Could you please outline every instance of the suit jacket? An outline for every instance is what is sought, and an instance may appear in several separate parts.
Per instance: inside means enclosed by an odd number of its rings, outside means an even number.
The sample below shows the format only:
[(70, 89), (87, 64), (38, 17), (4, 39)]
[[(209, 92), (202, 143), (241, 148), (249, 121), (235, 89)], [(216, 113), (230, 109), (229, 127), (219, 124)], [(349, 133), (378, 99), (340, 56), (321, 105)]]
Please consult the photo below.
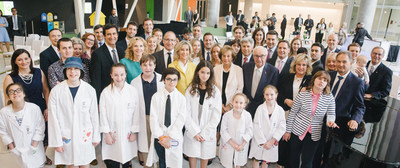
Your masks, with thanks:
[[(278, 95), (277, 102), (285, 111), (290, 110), (290, 107), (285, 104), (284, 101), (285, 99), (289, 99), (294, 100), (293, 93), (293, 83), (295, 78), (295, 74), (294, 73), (290, 73), (288, 74), (280, 75), (280, 76), (277, 88), (279, 93)], [(303, 87), (307, 87), (311, 79), (311, 76), (309, 75), (305, 76), (304, 76), (300, 86), (299, 92)]]
[[(242, 25), (244, 17), (244, 14), (240, 14), (242, 15), (237, 15), (236, 17), (237, 25)], [(239, 20), (240, 18), (240, 22)], [(240, 17), (239, 18), (239, 16), (240, 16)]]
[[(363, 117), (365, 111), (364, 98), (364, 82), (357, 76), (350, 72), (345, 79), (340, 89), (336, 94), (336, 99), (335, 97), (336, 105), (336, 117), (346, 118), (350, 120), (356, 120), (359, 124)], [(336, 78), (337, 72), (333, 71), (334, 72), (329, 72), (331, 79), (330, 85), (332, 90)], [(342, 127), (339, 129), (347, 129)]]
[[(293, 59), (293, 57), (289, 57), (285, 63), (285, 64), (281, 71), (279, 76), (286, 74), (289, 74), (290, 66), (291, 63)], [(277, 57), (273, 57), (270, 59), (266, 61), (273, 66), (275, 66), (276, 60), (277, 62)]]
[(49, 66), (60, 59), (56, 52), (55, 51), (52, 46), (49, 46), (48, 48), (40, 53), (40, 68), (43, 72), (46, 77), (48, 76), (48, 70)]
[[(161, 50), (157, 52), (153, 53), (154, 58), (155, 56), (156, 62), (156, 66), (155, 71), (160, 74), (162, 74), (164, 71), (168, 66), (168, 64), (166, 67), (165, 63), (164, 54), (164, 49)], [(172, 62), (171, 63), (174, 61), (172, 60), (171, 60)]]
[(281, 27), (280, 25), (281, 30), (286, 29), (287, 21), (287, 20), (288, 19), (284, 18), (281, 23)]
[(312, 64), (313, 71), (312, 69), (312, 75), (316, 74), (315, 73), (319, 71), (324, 70), (323, 66), (320, 60), (315, 62)]
[(116, 47), (120, 49), (118, 50), (124, 51), (124, 54), (127, 48), (127, 45), (126, 38), (123, 38), (123, 39), (119, 41), (116, 43)]
[(354, 36), (353, 43), (363, 43), (364, 41), (365, 36), (366, 36), (370, 39), (372, 40), (372, 38), (369, 34), (367, 30), (363, 28), (359, 28), (357, 29), (356, 30), (356, 34)]
[(193, 12), (188, 10), (189, 11), (186, 11), (184, 15), (185, 17), (185, 21), (189, 23), (191, 23), (192, 22)]
[(306, 19), (304, 22), (304, 27), (305, 25), (306, 29), (312, 28), (314, 25), (314, 23), (312, 19)]
[[(25, 27), (24, 25), (24, 21), (22, 17), (23, 16), (17, 15), (18, 31), (20, 34), (24, 34)], [(12, 32), (14, 24), (13, 21), (12, 16), (9, 16), (7, 19), (9, 25), (8, 26), (9, 32)]]
[(254, 99), (251, 95), (252, 89), (253, 75), (255, 66), (255, 62), (250, 62), (245, 64), (244, 64), (242, 68), (243, 70), (243, 78), (244, 84), (243, 93), (249, 98), (250, 102), (247, 106), (246, 110), (250, 112), (253, 118), (256, 111), (259, 105), (263, 103), (264, 99), (263, 93), (263, 89), (268, 85), (272, 85), (277, 86), (279, 78), (279, 74), (278, 69), (271, 65), (266, 63), (263, 70), (257, 89)]
[[(328, 47), (324, 49), (324, 52), (320, 59), (323, 66), (324, 68), (325, 66), (326, 60), (328, 49)], [(335, 51), (333, 52), (338, 53), (340, 52), (340, 49), (335, 48)]]
[[(112, 59), (111, 53), (109, 51), (106, 44), (101, 46), (92, 53), (92, 55), (90, 67), (89, 73), (90, 73), (91, 84), (96, 91), (98, 102), (101, 93), (103, 89), (111, 83), (111, 78), (110, 76), (111, 68), (114, 63)], [(118, 56), (120, 61), (124, 56), (124, 51), (120, 50), (119, 47), (116, 47)]]
[[(303, 24), (303, 20), (301, 17), (301, 21), (298, 16), (295, 20), (294, 24), (294, 28), (297, 30), (298, 29), (298, 25), (302, 25)], [(300, 22), (300, 23), (299, 24), (299, 22)]]
[[(226, 101), (225, 105), (230, 103), (231, 100), (234, 95), (234, 94), (243, 92), (243, 84), (244, 86), (243, 79), (243, 72), (242, 68), (236, 65), (232, 64), (230, 69), (228, 78), (226, 82), (225, 93), (226, 97)], [(221, 96), (222, 96), (223, 89), (222, 91), (223, 84), (223, 73), (224, 71), (222, 63), (221, 65), (214, 66), (214, 77), (216, 85), (221, 92)]]
[[(241, 52), (241, 50), (240, 50), (237, 55), (233, 63), (238, 66), (241, 67), (243, 66), (242, 63), (243, 56)], [(248, 59), (248, 62), (254, 62), (254, 59), (252, 55), (249, 61)]]
[[(370, 94), (372, 94), (374, 98), (379, 99), (386, 97), (389, 95), (391, 89), (393, 72), (386, 66), (385, 66), (382, 62), (370, 76), (370, 82), (366, 89), (365, 93)], [(367, 69), (370, 63), (370, 62), (367, 63)]]
[[(275, 58), (276, 60), (277, 56), (277, 46), (276, 46), (272, 56), (270, 59), (271, 59)], [(268, 50), (269, 49), (268, 46), (263, 46)], [(267, 55), (269, 54), (267, 53), (266, 53)]]

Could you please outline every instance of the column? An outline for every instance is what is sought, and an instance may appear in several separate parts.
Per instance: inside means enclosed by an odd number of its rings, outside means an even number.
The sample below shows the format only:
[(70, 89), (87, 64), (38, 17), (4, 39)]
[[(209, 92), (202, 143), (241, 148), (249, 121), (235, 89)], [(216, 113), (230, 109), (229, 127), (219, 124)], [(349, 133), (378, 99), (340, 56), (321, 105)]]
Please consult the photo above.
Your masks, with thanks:
[(361, 0), (360, 3), (360, 5), (357, 17), (357, 22), (361, 22), (364, 23), (364, 28), (369, 32), (371, 32), (373, 22), (377, 5), (378, 0)]
[(84, 15), (83, 7), (82, 7), (83, 5), (81, 0), (74, 0), (75, 16), (76, 24), (76, 28), (79, 32), (81, 37), (85, 32)]
[(95, 16), (94, 25), (92, 26), (95, 26), (99, 24), (101, 13), (102, 4), (102, 0), (96, 0), (96, 5)]
[(244, 8), (243, 12), (246, 19), (247, 17), (247, 23), (250, 24), (251, 22), (252, 16), (254, 15), (253, 8), (253, 0), (244, 0)]
[(219, 18), (220, 4), (220, 0), (208, 0), (207, 3), (207, 26), (214, 27), (214, 25), (218, 25)]
[(342, 15), (341, 23), (342, 25), (345, 21), (347, 24), (347, 28), (349, 31), (350, 25), (350, 24), (352, 16), (354, 5), (354, 0), (349, 0), (347, 4), (344, 5)]

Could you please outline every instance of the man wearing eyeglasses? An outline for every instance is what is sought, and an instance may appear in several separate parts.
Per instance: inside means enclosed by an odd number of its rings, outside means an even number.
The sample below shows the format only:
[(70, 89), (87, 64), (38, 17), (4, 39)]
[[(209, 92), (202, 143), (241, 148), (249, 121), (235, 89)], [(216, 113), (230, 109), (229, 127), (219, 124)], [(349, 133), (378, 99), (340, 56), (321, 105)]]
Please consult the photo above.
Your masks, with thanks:
[(174, 56), (174, 48), (176, 44), (176, 36), (174, 32), (170, 31), (169, 31), (165, 33), (163, 39), (164, 49), (153, 54), (153, 55), (156, 59), (156, 67), (155, 71), (160, 74), (162, 74), (169, 64), (175, 60), (173, 60)]
[(259, 105), (263, 103), (264, 99), (262, 91), (268, 85), (272, 85), (276, 86), (278, 82), (279, 72), (277, 68), (270, 64), (266, 64), (267, 56), (267, 49), (261, 46), (257, 46), (253, 51), (254, 62), (247, 63), (242, 65), (243, 71), (244, 84), (243, 93), (249, 98), (250, 102), (247, 107), (246, 110), (251, 113), (253, 119), (256, 110)]

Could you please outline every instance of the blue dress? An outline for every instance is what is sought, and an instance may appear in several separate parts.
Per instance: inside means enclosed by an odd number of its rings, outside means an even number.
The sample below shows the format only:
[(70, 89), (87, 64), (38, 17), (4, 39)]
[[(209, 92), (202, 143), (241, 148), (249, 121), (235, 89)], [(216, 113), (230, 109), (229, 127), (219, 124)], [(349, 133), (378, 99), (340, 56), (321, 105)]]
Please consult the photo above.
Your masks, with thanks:
[(14, 83), (19, 83), (22, 85), (25, 92), (26, 97), (27, 101), (38, 105), (41, 109), (43, 113), (46, 108), (46, 102), (43, 96), (42, 95), (43, 93), (42, 76), (41, 72), (39, 68), (34, 68), (33, 78), (31, 83), (30, 84), (26, 84), (30, 82), (28, 81), (23, 81), (19, 75), (17, 75), (15, 76), (10, 74), (11, 77)]
[(0, 24), (6, 24), (6, 26), (4, 27), (0, 27), (0, 42), (10, 42), (10, 40), (6, 27), (8, 27), (8, 23), (6, 19), (7, 18), (1, 17), (0, 18)]

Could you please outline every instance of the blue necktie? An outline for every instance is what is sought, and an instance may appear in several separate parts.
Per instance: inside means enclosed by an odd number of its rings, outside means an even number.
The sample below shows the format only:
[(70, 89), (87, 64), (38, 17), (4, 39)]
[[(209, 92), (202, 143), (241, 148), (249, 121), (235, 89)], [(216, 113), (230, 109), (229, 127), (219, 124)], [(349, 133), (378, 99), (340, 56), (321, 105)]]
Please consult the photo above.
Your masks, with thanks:
[(209, 61), (211, 61), (210, 54), (210, 52), (207, 52), (207, 56), (206, 60)]
[(340, 83), (343, 78), (342, 76), (338, 76), (338, 80), (339, 79), (335, 85), (332, 91), (332, 93), (335, 97), (336, 95), (336, 93), (338, 89)]

